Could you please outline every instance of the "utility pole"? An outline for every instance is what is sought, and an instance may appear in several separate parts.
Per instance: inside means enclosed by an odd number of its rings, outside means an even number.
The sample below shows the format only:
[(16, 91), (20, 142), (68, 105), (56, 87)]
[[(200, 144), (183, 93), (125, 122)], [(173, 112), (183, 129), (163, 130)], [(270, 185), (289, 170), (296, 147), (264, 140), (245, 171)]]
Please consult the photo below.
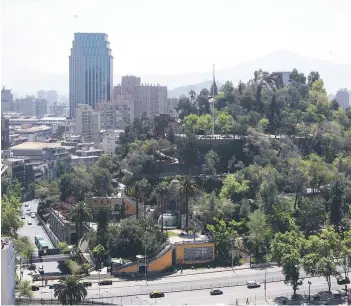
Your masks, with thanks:
[(267, 300), (266, 295), (266, 285), (267, 283), (266, 278), (267, 268), (265, 271), (265, 279), (264, 284), (265, 296), (265, 300)]

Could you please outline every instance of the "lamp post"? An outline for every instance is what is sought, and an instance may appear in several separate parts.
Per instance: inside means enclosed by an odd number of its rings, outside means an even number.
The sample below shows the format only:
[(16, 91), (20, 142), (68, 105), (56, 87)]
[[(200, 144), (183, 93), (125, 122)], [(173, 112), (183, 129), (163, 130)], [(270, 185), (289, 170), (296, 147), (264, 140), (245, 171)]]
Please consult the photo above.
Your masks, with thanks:
[(309, 290), (309, 302), (310, 300), (310, 296), (311, 298), (310, 293), (310, 288), (312, 283), (309, 281), (308, 280)]

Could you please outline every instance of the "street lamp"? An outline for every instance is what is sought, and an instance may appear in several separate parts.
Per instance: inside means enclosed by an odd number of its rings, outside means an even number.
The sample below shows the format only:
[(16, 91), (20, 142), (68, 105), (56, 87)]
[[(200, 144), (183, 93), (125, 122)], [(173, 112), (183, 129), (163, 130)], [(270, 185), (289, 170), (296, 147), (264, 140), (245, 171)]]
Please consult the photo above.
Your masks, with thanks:
[(309, 301), (311, 296), (310, 295), (310, 288), (312, 283), (309, 281), (308, 280), (309, 290)]

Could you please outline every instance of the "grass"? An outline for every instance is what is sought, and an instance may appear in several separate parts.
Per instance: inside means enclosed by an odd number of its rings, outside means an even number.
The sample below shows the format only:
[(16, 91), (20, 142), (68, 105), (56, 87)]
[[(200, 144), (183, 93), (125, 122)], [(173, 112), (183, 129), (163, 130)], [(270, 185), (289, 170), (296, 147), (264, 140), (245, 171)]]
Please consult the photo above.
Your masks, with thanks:
[(174, 237), (179, 236), (179, 234), (171, 231), (167, 231), (167, 236), (170, 237)]

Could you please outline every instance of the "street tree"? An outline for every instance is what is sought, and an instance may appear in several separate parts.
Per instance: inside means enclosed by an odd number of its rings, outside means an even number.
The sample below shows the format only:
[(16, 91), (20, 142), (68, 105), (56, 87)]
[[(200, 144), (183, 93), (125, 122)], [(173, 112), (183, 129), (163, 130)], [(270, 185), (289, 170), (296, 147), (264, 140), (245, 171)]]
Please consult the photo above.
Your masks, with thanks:
[(54, 296), (59, 300), (61, 304), (66, 305), (76, 305), (81, 303), (85, 299), (87, 295), (87, 291), (84, 285), (80, 280), (80, 278), (73, 275), (69, 275), (69, 276), (60, 280), (54, 291)]
[(79, 239), (82, 237), (83, 228), (83, 224), (92, 220), (92, 216), (90, 212), (86, 206), (84, 202), (77, 202), (72, 208), (68, 216), (70, 220), (76, 224), (76, 233), (77, 240), (76, 242), (78, 246)]
[(16, 287), (16, 289), (15, 289), (18, 296), (18, 297), (31, 298), (35, 295), (34, 294), (32, 290), (32, 286), (30, 281), (28, 280), (22, 280), (24, 281), (20, 281), (18, 285)]

